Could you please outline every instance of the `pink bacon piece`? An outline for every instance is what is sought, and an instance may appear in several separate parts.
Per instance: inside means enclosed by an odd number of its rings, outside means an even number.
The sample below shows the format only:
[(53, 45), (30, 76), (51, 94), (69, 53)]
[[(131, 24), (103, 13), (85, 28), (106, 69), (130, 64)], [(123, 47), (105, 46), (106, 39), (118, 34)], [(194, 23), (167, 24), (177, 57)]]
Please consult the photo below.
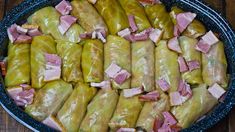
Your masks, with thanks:
[(182, 52), (181, 48), (179, 44), (178, 37), (175, 37), (171, 39), (168, 41), (168, 47), (169, 49), (174, 51), (178, 53), (182, 53)]
[(137, 88), (125, 89), (123, 90), (124, 96), (124, 97), (128, 98), (131, 97), (138, 95), (142, 93), (143, 93), (143, 88), (141, 87)]
[(185, 60), (182, 56), (179, 56), (178, 59), (179, 68), (181, 73), (183, 72), (187, 72), (189, 70)]
[(118, 72), (114, 77), (115, 78), (113, 78), (116, 83), (120, 85), (124, 83), (129, 77), (130, 79), (131, 74), (127, 71), (126, 70), (122, 70)]
[(190, 71), (192, 71), (200, 68), (200, 64), (199, 61), (195, 60), (191, 60), (193, 61), (187, 61), (187, 64)]
[(176, 17), (177, 23), (177, 27), (181, 33), (186, 29), (191, 22), (195, 19), (196, 15), (195, 13), (187, 12), (183, 13), (179, 13)]
[(61, 34), (62, 34), (63, 36), (76, 21), (78, 19), (70, 15), (64, 15), (66, 16), (61, 16), (60, 19), (60, 24), (58, 28)]
[(216, 83), (214, 84), (210, 87), (209, 86), (208, 90), (211, 94), (212, 95), (217, 99), (220, 99), (226, 92), (221, 86)]
[(200, 40), (197, 44), (195, 48), (196, 50), (201, 51), (201, 52), (206, 54), (206, 52), (207, 54), (210, 49), (211, 47), (212, 46), (206, 43), (202, 40)]
[(135, 17), (132, 15), (128, 15), (128, 19), (131, 30), (131, 32), (135, 32), (139, 29), (138, 28), (135, 22)]
[(203, 41), (207, 44), (212, 45), (217, 43), (218, 41), (219, 43), (219, 40), (212, 31), (210, 31), (206, 33), (202, 38)]
[(170, 86), (168, 82), (164, 79), (159, 79), (161, 80), (157, 80), (157, 83), (162, 90), (163, 91), (165, 92), (166, 91), (171, 88), (170, 87)]
[(59, 12), (63, 15), (67, 15), (71, 12), (69, 11), (72, 11), (72, 7), (70, 3), (68, 1), (64, 0), (62, 0), (59, 4), (55, 6), (56, 10)]
[(12, 26), (8, 28), (7, 31), (8, 36), (11, 43), (14, 43), (18, 37), (19, 36), (19, 32), (18, 34), (16, 27), (17, 29), (17, 25), (16, 24), (12, 24), (14, 25), (10, 25)]
[(139, 96), (140, 101), (157, 101), (159, 99), (160, 95), (157, 91), (153, 91), (151, 92), (150, 92), (144, 95)]

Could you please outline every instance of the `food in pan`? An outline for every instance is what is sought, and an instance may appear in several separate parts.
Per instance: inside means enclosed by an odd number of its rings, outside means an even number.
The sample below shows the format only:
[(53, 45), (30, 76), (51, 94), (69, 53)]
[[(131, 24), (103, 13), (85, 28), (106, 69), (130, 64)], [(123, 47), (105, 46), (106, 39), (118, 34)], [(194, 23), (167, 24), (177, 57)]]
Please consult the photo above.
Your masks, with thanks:
[(159, 1), (147, 0), (74, 0), (70, 2), (63, 0), (54, 7), (50, 6), (40, 9), (31, 15), (23, 25), (12, 24), (7, 31), (9, 38), (8, 55), (0, 63), (2, 72), (4, 76), (6, 89), (13, 101), (28, 114), (35, 119), (59, 131), (78, 132), (104, 132), (108, 131), (127, 132), (142, 131), (153, 132), (175, 132), (190, 126), (202, 117), (206, 116), (223, 98), (226, 93), (230, 77), (227, 73), (227, 62), (224, 50), (224, 44), (217, 34), (211, 30), (207, 31), (203, 23), (196, 19), (197, 14), (190, 12), (186, 12), (175, 6), (168, 12), (165, 5)]

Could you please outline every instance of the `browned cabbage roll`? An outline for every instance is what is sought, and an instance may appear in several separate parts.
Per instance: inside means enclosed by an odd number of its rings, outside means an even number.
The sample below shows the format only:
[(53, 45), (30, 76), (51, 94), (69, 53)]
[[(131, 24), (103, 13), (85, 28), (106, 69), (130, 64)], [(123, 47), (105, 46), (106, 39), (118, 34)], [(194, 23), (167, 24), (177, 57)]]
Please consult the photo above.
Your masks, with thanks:
[(31, 63), (31, 84), (33, 88), (40, 88), (44, 86), (45, 85), (44, 78), (45, 66), (46, 62), (45, 57), (45, 53), (52, 54), (56, 54), (56, 44), (54, 40), (51, 36), (36, 36), (35, 38), (34, 36), (31, 46), (31, 57), (30, 55)]
[(145, 6), (145, 11), (151, 23), (154, 28), (159, 28), (163, 30), (164, 31), (163, 38), (164, 39), (169, 39), (173, 37), (174, 36), (173, 34), (174, 30), (174, 26), (173, 22), (172, 22), (169, 14), (165, 8), (166, 7), (162, 4), (156, 4), (154, 5), (149, 5)]
[(137, 122), (136, 126), (140, 127), (144, 129), (148, 132), (151, 132), (153, 129), (155, 119), (163, 120), (162, 112), (171, 110), (170, 109), (170, 104), (169, 99), (167, 95), (163, 93), (161, 93), (160, 98), (158, 101), (152, 102), (147, 102), (145, 103), (137, 121)]
[[(201, 52), (197, 51), (195, 48), (195, 47), (198, 42), (198, 40), (196, 39), (184, 36), (180, 36), (182, 37), (179, 37), (180, 46), (181, 46), (183, 53), (184, 54), (182, 54), (186, 61), (192, 61), (196, 60), (197, 61), (201, 64), (202, 64), (201, 57)], [(191, 71), (186, 72), (182, 74), (182, 78), (187, 82), (191, 84), (199, 84), (203, 83), (202, 76), (202, 70), (201, 66), (200, 67), (199, 69), (196, 69), (190, 72)]]
[(210, 51), (206, 54), (202, 54), (202, 71), (203, 79), (206, 84), (210, 86), (216, 83), (220, 84), (222, 87), (227, 88), (228, 84), (227, 71), (227, 64), (226, 57), (224, 51), (224, 46), (222, 42), (220, 41), (211, 47)]
[(193, 91), (193, 95), (192, 98), (187, 101), (183, 104), (179, 106), (173, 107), (171, 110), (172, 114), (175, 116), (178, 121), (178, 125), (182, 127), (182, 128), (186, 128), (193, 124), (198, 118), (202, 116), (208, 112), (218, 103), (217, 99), (210, 94), (207, 89), (206, 85), (202, 84), (192, 90)]
[(108, 131), (108, 124), (111, 118), (116, 107), (116, 105), (118, 101), (118, 93), (114, 90), (100, 90), (90, 103), (87, 108), (87, 113), (81, 124), (79, 131), (82, 132), (104, 132)]
[(104, 72), (103, 67), (103, 47), (104, 47), (102, 42), (101, 41), (96, 39), (97, 40), (85, 40), (84, 44), (83, 42), (82, 60), (82, 68), (84, 80), (86, 82), (99, 82), (103, 81)]
[(131, 86), (132, 88), (136, 87), (140, 87), (143, 86), (145, 91), (149, 92), (154, 90), (155, 89), (154, 82), (154, 47), (155, 47), (153, 42), (150, 40), (146, 40), (148, 41), (140, 41), (132, 43), (132, 73)]
[(136, 25), (137, 23), (138, 31), (140, 32), (150, 27), (151, 27), (151, 26), (150, 22), (149, 22), (144, 10), (144, 9), (138, 1), (139, 0), (119, 0), (119, 4), (120, 3), (122, 7), (125, 11), (127, 15), (133, 15), (135, 19)]
[[(107, 42), (104, 46), (104, 70), (106, 70), (110, 65), (113, 62), (120, 66), (122, 68), (126, 70), (130, 73), (131, 73), (131, 47), (130, 42), (121, 37), (116, 36), (112, 35), (109, 35), (107, 38)], [(116, 82), (112, 81), (113, 88), (116, 89), (123, 89), (130, 88), (130, 79), (128, 79), (121, 85), (117, 84)], [(107, 75), (106, 78), (107, 80)]]
[[(179, 80), (181, 76), (180, 77), (179, 65), (177, 61), (178, 57), (178, 54), (175, 52), (168, 49), (167, 45), (167, 41), (163, 40), (159, 42), (157, 47), (155, 49), (155, 77), (156, 81), (163, 79), (167, 81), (170, 86), (170, 90), (169, 88), (168, 92), (173, 92), (177, 90), (179, 84)], [(159, 86), (156, 82), (156, 88), (159, 89), (161, 88)]]
[(98, 29), (104, 29), (107, 33), (108, 29), (103, 19), (92, 5), (86, 0), (73, 0), (71, 3), (73, 9), (71, 13), (74, 16), (78, 18), (79, 22), (84, 29), (88, 32), (92, 32)]
[(30, 82), (30, 44), (13, 44), (9, 43), (8, 48), (8, 57), (7, 72), (5, 78), (5, 83), (6, 87), (10, 87), (25, 83), (29, 84)]
[(67, 82), (73, 83), (74, 84), (78, 82), (83, 82), (83, 78), (81, 68), (81, 60), (82, 50), (82, 46), (78, 44), (66, 41), (61, 40), (57, 40), (57, 47), (56, 45), (58, 55), (61, 57), (63, 62), (62, 67), (62, 78)]
[(129, 27), (128, 19), (126, 15), (124, 10), (122, 8), (118, 1), (119, 0), (97, 0), (97, 3), (96, 1), (95, 6), (97, 10), (101, 15), (104, 19), (109, 29), (109, 32), (113, 35), (114, 35), (121, 30)]
[(112, 131), (116, 131), (118, 128), (125, 127), (131, 127), (131, 128), (135, 127), (136, 122), (138, 118), (140, 112), (143, 106), (143, 103), (139, 100), (138, 96), (134, 96), (134, 97), (127, 98), (123, 96), (123, 92), (122, 92), (119, 98), (119, 100), (116, 109), (112, 118), (110, 121), (109, 126), (110, 127)]
[(72, 85), (67, 83), (62, 80), (56, 80), (58, 81), (53, 81), (48, 83), (41, 89), (36, 93), (33, 104), (26, 106), (25, 112), (34, 118), (39, 121), (41, 121), (48, 117), (50, 115), (55, 115), (61, 107), (65, 101), (69, 96), (72, 91)]
[(64, 126), (68, 132), (77, 132), (79, 128), (81, 122), (84, 117), (86, 112), (87, 106), (90, 101), (94, 96), (96, 93), (96, 88), (90, 87), (87, 85), (82, 83), (78, 83), (75, 87), (72, 93), (69, 97), (67, 101), (65, 102), (63, 106), (59, 111), (57, 115), (57, 117)]

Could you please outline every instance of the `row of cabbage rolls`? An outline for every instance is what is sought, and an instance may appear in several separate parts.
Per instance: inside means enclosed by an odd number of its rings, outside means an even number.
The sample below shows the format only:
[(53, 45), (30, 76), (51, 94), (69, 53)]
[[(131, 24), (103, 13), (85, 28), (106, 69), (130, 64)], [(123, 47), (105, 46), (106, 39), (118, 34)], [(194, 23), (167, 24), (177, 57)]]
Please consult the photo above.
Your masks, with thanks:
[[(194, 20), (179, 39), (179, 42), (182, 49), (182, 55), (172, 51), (167, 47), (168, 39), (173, 38), (173, 31), (175, 20), (174, 15), (183, 11), (176, 7), (172, 8), (171, 14), (167, 12), (163, 4), (149, 5), (142, 7), (137, 0), (99, 0), (93, 5), (84, 0), (77, 0), (71, 2), (73, 9), (71, 14), (78, 18), (79, 22), (75, 24), (67, 31), (65, 35), (61, 35), (58, 29), (60, 14), (56, 11), (54, 7), (46, 7), (37, 11), (28, 18), (28, 23), (40, 25), (39, 26), (44, 35), (34, 37), (31, 44), (9, 44), (7, 73), (5, 79), (5, 86), (12, 87), (22, 84), (29, 84), (36, 89), (36, 95), (34, 101), (31, 105), (26, 106), (25, 111), (31, 116), (37, 120), (42, 121), (52, 114), (61, 122), (66, 131), (96, 132), (115, 131), (122, 127), (134, 127), (139, 126), (143, 128), (147, 131), (153, 130), (153, 125), (156, 118), (162, 119), (163, 117), (161, 113), (165, 111), (171, 111), (178, 121), (179, 126), (185, 128), (189, 126), (201, 116), (205, 114), (219, 102), (207, 91), (207, 87), (217, 83), (226, 89), (228, 81), (226, 72), (227, 68), (227, 64), (225, 56), (223, 43), (221, 42), (213, 46), (207, 54), (203, 54), (195, 49), (199, 37), (206, 33), (206, 29), (201, 22)], [(117, 36), (117, 32), (129, 26), (127, 18), (128, 13), (134, 15), (138, 28), (138, 33), (152, 26), (164, 30), (163, 39), (156, 44), (150, 40), (131, 42), (121, 37)], [(127, 80), (121, 85), (112, 81), (112, 86), (113, 90), (104, 90), (88, 86), (92, 82), (101, 82), (108, 79), (104, 72), (112, 62), (127, 70), (131, 74), (131, 78)], [(45, 82), (43, 76), (46, 61), (44, 57), (44, 53), (57, 54), (62, 58), (62, 75), (60, 80)], [(177, 90), (181, 78), (193, 87), (193, 97), (180, 106), (171, 107), (169, 101), (168, 94)], [(130, 98), (124, 98), (122, 89), (128, 89), (143, 86), (144, 86), (144, 91), (148, 92), (156, 90), (160, 93), (160, 98), (158, 101), (146, 102), (139, 101), (138, 95)], [(93, 31), (100, 27), (106, 30), (107, 34), (107, 41), (104, 45), (99, 39), (87, 39), (77, 43), (79, 39), (79, 34)], [(200, 68), (188, 72), (180, 73), (177, 60), (180, 55), (184, 57), (186, 61), (196, 60), (201, 63)], [(171, 87), (168, 91), (163, 92), (155, 82), (164, 77)]]

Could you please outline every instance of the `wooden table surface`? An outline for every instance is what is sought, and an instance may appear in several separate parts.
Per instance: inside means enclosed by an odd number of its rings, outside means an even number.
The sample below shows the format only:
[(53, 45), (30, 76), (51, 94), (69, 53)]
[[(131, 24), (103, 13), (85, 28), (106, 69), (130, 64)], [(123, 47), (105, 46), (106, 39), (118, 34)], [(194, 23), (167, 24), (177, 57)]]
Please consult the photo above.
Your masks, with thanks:
[[(209, 5), (215, 9), (227, 18), (230, 23), (233, 27), (235, 30), (235, 0), (203, 0)], [(0, 132), (28, 132), (31, 131), (19, 123), (11, 117), (0, 107)], [(235, 132), (235, 107), (226, 117), (213, 127), (208, 130), (210, 132)], [(0, 20), (6, 13), (8, 11), (13, 7), (17, 5), (23, 1), (24, 0), (0, 0)]]

